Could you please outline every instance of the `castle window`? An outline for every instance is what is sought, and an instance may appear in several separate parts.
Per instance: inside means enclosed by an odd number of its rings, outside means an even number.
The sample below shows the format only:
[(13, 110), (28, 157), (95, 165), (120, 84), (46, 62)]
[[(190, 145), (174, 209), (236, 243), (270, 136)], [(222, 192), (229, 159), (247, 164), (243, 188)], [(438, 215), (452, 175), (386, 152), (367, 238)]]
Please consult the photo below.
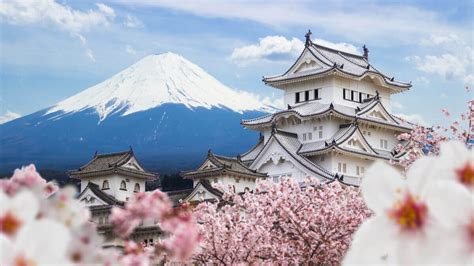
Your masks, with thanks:
[(295, 93), (295, 103), (298, 103), (311, 101), (320, 99), (319, 96), (319, 89), (320, 91), (319, 87), (318, 89), (304, 91)]
[(314, 92), (314, 99), (320, 99), (319, 96), (319, 89), (315, 89)]
[(354, 90), (346, 89), (344, 87), (343, 92), (343, 99), (345, 100), (361, 103), (365, 100), (364, 99), (371, 97), (371, 95)]
[(347, 168), (346, 163), (338, 163), (338, 172), (345, 173), (347, 172)]
[(388, 141), (384, 139), (380, 139), (380, 148), (384, 149), (388, 149)]
[(126, 191), (127, 190), (126, 186), (126, 182), (123, 180), (122, 179), (120, 186), (120, 190), (125, 190)]
[(108, 180), (104, 180), (102, 186), (102, 190), (106, 190), (109, 189), (109, 184)]
[(323, 137), (323, 126), (319, 126), (319, 130), (318, 135), (319, 139), (322, 139)]
[(357, 166), (356, 169), (356, 170), (357, 175), (361, 175), (364, 174), (365, 170), (365, 168), (361, 166)]
[(312, 134), (310, 131), (308, 134), (308, 140), (312, 140)]
[(307, 137), (306, 133), (303, 133), (302, 136), (303, 141), (306, 141)]
[(140, 187), (139, 183), (136, 183), (134, 188), (134, 192), (140, 192)]

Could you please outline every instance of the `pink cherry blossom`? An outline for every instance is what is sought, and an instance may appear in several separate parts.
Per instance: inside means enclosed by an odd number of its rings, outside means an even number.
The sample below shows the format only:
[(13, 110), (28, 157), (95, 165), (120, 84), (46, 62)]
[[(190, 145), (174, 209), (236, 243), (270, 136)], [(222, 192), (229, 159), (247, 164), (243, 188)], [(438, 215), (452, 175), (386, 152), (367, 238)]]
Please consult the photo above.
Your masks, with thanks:
[(241, 195), (227, 192), (224, 197), (224, 202), (209, 203), (205, 202), (197, 206), (197, 218), (201, 227), (203, 241), (199, 253), (192, 258), (196, 263), (226, 264), (270, 264), (274, 263), (285, 264), (337, 264), (341, 259), (350, 244), (352, 234), (363, 220), (370, 214), (365, 207), (357, 189), (334, 182), (330, 184), (319, 184), (315, 178), (300, 184), (288, 178), (277, 184), (267, 183), (260, 183), (254, 192)]

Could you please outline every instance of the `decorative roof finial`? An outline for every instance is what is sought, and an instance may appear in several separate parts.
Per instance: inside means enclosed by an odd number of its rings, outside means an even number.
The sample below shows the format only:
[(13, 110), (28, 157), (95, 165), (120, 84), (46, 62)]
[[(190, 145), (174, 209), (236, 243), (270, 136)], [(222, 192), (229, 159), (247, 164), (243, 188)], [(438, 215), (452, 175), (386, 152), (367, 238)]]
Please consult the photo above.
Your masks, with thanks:
[(275, 123), (272, 123), (271, 127), (271, 131), (272, 133), (276, 133), (276, 127)]
[(208, 156), (211, 156), (212, 154), (212, 150), (210, 149), (208, 149)]
[(363, 57), (368, 60), (369, 58), (369, 51), (365, 44), (363, 46)]
[(306, 41), (305, 42), (305, 46), (307, 47), (312, 44), (311, 37), (312, 33), (311, 30), (307, 30), (309, 31), (305, 34)]

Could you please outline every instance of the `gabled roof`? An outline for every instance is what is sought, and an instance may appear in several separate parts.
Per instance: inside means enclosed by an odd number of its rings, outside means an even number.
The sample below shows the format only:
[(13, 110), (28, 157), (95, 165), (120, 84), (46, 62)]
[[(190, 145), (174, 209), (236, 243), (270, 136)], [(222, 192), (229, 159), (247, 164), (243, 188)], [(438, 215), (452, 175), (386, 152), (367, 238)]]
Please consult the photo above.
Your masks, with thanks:
[[(397, 160), (396, 156), (389, 151), (382, 150), (378, 149), (374, 149), (368, 142), (360, 130), (358, 126), (357, 121), (350, 124), (341, 125), (341, 127), (331, 138), (327, 140), (307, 143), (303, 144), (301, 148), (298, 151), (299, 154), (306, 156), (322, 154), (335, 150), (345, 153), (352, 154), (357, 154), (363, 156), (378, 158), (389, 160)], [(347, 141), (355, 137), (357, 135), (357, 139), (361, 142), (361, 144), (364, 149), (359, 149), (348, 147), (345, 145)]]
[(133, 176), (146, 179), (152, 179), (156, 177), (156, 175), (145, 171), (143, 167), (139, 163), (134, 154), (133, 150), (131, 148), (127, 151), (114, 153), (104, 154), (95, 154), (94, 156), (89, 162), (78, 169), (69, 171), (68, 174), (72, 177), (76, 178), (80, 178), (86, 176), (90, 176), (114, 173), (119, 172), (123, 174), (127, 174)]
[(117, 199), (111, 195), (108, 194), (101, 190), (98, 185), (88, 181), (87, 185), (79, 195), (78, 198), (80, 198), (89, 190), (101, 200), (110, 205), (114, 205), (123, 206), (124, 202)]
[[(365, 56), (358, 55), (342, 51), (316, 44), (310, 40), (307, 41), (304, 49), (294, 64), (282, 75), (264, 77), (263, 80), (265, 83), (275, 87), (279, 84), (291, 81), (305, 80), (305, 79), (317, 76), (334, 75), (334, 74), (360, 80), (368, 76), (376, 78), (385, 86), (395, 90), (396, 92), (407, 90), (411, 87), (411, 83), (396, 81), (394, 77), (390, 77), (380, 71), (371, 64)], [(309, 65), (301, 71), (298, 71), (302, 64)]]
[(206, 159), (197, 170), (185, 171), (180, 174), (184, 177), (192, 179), (225, 174), (228, 173), (246, 177), (257, 178), (265, 177), (268, 175), (261, 173), (259, 173), (249, 168), (238, 158), (222, 156), (213, 154), (209, 149), (208, 154)]
[(253, 161), (263, 148), (264, 146), (264, 139), (263, 135), (260, 135), (258, 143), (248, 151), (241, 155), (241, 161), (244, 162)]
[(317, 177), (322, 177), (326, 179), (331, 180), (334, 178), (334, 174), (331, 172), (317, 165), (305, 157), (298, 154), (298, 150), (302, 147), (302, 145), (298, 138), (296, 134), (279, 130), (274, 128), (271, 135), (269, 139), (265, 144), (261, 151), (256, 157), (253, 164), (257, 161), (259, 156), (261, 156), (266, 149), (271, 143), (275, 143), (285, 150), (293, 159), (303, 167), (310, 173)]
[[(205, 179), (200, 179), (199, 181), (194, 188), (192, 192), (188, 194), (189, 195), (183, 200), (189, 202), (192, 198), (196, 196), (197, 192), (203, 188), (211, 194), (215, 196), (218, 200), (222, 199), (222, 197), (224, 193), (220, 190), (213, 187), (209, 180)], [(213, 200), (211, 199), (203, 199), (206, 201)]]
[[(285, 110), (253, 119), (242, 120), (241, 123), (244, 127), (251, 128), (265, 126), (269, 127), (282, 117), (288, 117), (293, 115), (301, 119), (306, 118), (317, 118), (332, 115), (343, 118), (350, 119), (357, 119), (362, 122), (366, 122), (372, 124), (379, 125), (403, 131), (409, 131), (412, 129), (413, 125), (405, 121), (390, 114), (382, 103), (380, 97), (376, 96), (369, 99), (356, 108), (352, 108), (347, 106), (332, 103), (328, 104), (324, 104), (319, 102), (310, 102), (295, 106)], [(367, 115), (368, 112), (378, 106), (388, 118), (388, 121)]]

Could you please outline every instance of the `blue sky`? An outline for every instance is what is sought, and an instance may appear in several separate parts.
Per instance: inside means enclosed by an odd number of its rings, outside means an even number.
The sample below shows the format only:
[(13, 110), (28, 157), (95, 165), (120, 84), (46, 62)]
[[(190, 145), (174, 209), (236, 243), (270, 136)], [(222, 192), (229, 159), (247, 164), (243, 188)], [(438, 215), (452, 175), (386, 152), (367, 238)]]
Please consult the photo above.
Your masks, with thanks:
[(370, 51), (370, 60), (375, 66), (399, 80), (413, 82), (413, 88), (408, 92), (394, 96), (393, 113), (408, 115), (429, 124), (444, 122), (439, 109), (448, 107), (454, 114), (466, 111), (466, 102), (474, 97), (463, 88), (474, 83), (473, 62), (473, 1), (281, 1), (228, 1), (206, 0), (199, 1), (121, 0), (88, 1), (20, 0), (3, 0), (0, 5), (0, 117), (10, 112), (25, 115), (47, 107), (109, 77), (147, 55), (171, 51), (182, 55), (200, 66), (228, 86), (253, 93), (274, 102), (280, 100), (281, 93), (266, 86), (260, 81), (263, 75), (279, 74), (287, 69), (298, 55), (305, 32), (310, 28), (318, 41), (361, 52), (362, 45), (366, 44)]

